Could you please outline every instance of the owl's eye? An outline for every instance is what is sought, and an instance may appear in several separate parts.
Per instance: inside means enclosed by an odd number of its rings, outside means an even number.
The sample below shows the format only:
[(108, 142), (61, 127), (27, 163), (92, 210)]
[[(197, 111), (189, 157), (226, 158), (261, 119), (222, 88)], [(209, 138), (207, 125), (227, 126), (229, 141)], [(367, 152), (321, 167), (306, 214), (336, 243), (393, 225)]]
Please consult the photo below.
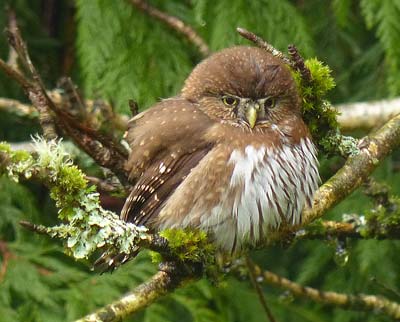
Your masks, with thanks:
[(270, 97), (265, 100), (264, 105), (265, 109), (270, 109), (274, 107), (275, 107), (276, 102), (275, 98), (271, 97)]
[(222, 100), (225, 105), (232, 107), (237, 105), (238, 103), (238, 99), (234, 97), (230, 96), (226, 96), (222, 97)]

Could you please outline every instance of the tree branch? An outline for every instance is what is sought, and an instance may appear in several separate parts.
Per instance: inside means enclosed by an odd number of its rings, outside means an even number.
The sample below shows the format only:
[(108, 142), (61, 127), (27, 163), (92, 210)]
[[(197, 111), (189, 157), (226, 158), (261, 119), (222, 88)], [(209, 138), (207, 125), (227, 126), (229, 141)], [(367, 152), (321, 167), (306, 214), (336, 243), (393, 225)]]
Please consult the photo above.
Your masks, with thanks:
[(33, 65), (28, 52), (26, 44), (23, 41), (19, 31), (14, 13), (10, 11), (10, 20), (15, 22), (11, 24), (11, 28), (6, 30), (6, 33), (8, 37), (8, 41), (11, 46), (16, 51), (21, 62), (30, 73), (33, 80), (28, 87), (24, 88), (28, 96), (39, 113), (39, 121), (43, 130), (44, 136), (48, 139), (53, 139), (57, 137), (54, 121), (50, 113), (49, 101), (44, 90), (43, 83), (37, 71)]
[[(32, 118), (37, 118), (38, 116), (37, 110), (32, 105), (24, 104), (17, 100), (6, 98), (0, 98), (0, 110), (3, 110), (7, 112), (14, 113), (20, 116)], [(3, 62), (0, 58), (0, 69), (1, 67)]]
[(121, 184), (110, 182), (106, 180), (91, 176), (86, 176), (86, 179), (92, 184), (96, 186), (99, 191), (110, 193), (121, 193), (125, 192), (124, 188)]
[(363, 294), (351, 295), (333, 292), (325, 292), (309, 287), (305, 287), (269, 271), (262, 271), (258, 265), (253, 265), (254, 273), (260, 281), (288, 290), (296, 296), (307, 298), (319, 303), (327, 305), (349, 309), (367, 311), (381, 312), (395, 319), (400, 319), (400, 304), (389, 300), (386, 298), (381, 296), (367, 295)]
[(376, 239), (380, 240), (387, 239), (385, 240), (391, 239), (396, 240), (400, 239), (400, 226), (397, 224), (390, 225), (386, 224), (381, 226), (377, 222), (378, 227), (372, 227), (375, 229), (370, 229), (367, 224), (367, 222), (363, 223), (347, 222), (325, 221), (320, 222), (316, 221), (297, 231), (295, 237), (296, 240), (307, 239), (318, 239), (322, 240), (334, 237), (339, 238), (366, 239)]
[(345, 164), (339, 171), (317, 190), (314, 196), (314, 201), (311, 209), (307, 209), (303, 212), (304, 224), (311, 222), (320, 217), (328, 210), (341, 201), (348, 195), (363, 183), (383, 159), (387, 157), (389, 153), (400, 145), (400, 114), (389, 121), (376, 132), (365, 137), (360, 142), (360, 151), (358, 155), (349, 157)]
[(167, 264), (148, 281), (138, 286), (134, 290), (118, 300), (110, 304), (87, 316), (75, 321), (76, 322), (109, 322), (120, 321), (124, 318), (148, 306), (161, 297), (172, 291), (176, 288), (181, 286), (188, 281), (195, 278), (194, 276), (189, 277), (187, 274), (182, 274), (182, 269), (175, 267), (169, 267)]
[(252, 42), (257, 46), (267, 51), (273, 55), (274, 56), (280, 59), (285, 63), (290, 66), (294, 67), (294, 65), (293, 61), (289, 59), (286, 55), (274, 47), (263, 39), (252, 32), (249, 31), (243, 28), (238, 27), (236, 30), (241, 36), (247, 39)]
[(208, 56), (210, 54), (210, 50), (208, 46), (204, 40), (200, 37), (192, 27), (186, 24), (181, 20), (176, 17), (169, 15), (150, 5), (146, 1), (142, 0), (130, 0), (131, 3), (138, 9), (152, 17), (157, 19), (161, 21), (174, 30), (178, 33), (182, 35), (191, 43), (196, 47), (200, 54), (204, 57)]
[(371, 129), (381, 125), (393, 117), (400, 113), (400, 98), (393, 98), (395, 99), (382, 100), (367, 102), (363, 102), (335, 105), (339, 112), (338, 121), (340, 126), (343, 131), (350, 131), (356, 129)]
[[(110, 135), (100, 133), (89, 126), (81, 123), (65, 111), (57, 107), (45, 90), (39, 75), (32, 63), (25, 45), (19, 33), (18, 29), (8, 30), (8, 36), (10, 45), (15, 48), (21, 61), (29, 72), (32, 80), (30, 80), (17, 70), (10, 66), (0, 59), (0, 68), (12, 78), (16, 80), (25, 91), (27, 95), (35, 107), (39, 112), (39, 119), (45, 136), (49, 139), (54, 138), (56, 134), (54, 127), (54, 121), (55, 121), (60, 128), (73, 139), (75, 143), (79, 146), (100, 165), (108, 168), (115, 173), (123, 184), (127, 182), (127, 174), (125, 171), (124, 166), (128, 153), (126, 149)], [(57, 117), (53, 120), (50, 110)]]
[[(0, 110), (2, 110), (10, 113), (14, 113), (22, 117), (26, 117), (34, 119), (38, 117), (37, 109), (32, 105), (23, 103), (17, 100), (8, 98), (0, 98)], [(112, 128), (121, 131), (125, 131), (129, 120), (129, 116), (122, 114), (114, 113), (111, 117), (106, 119), (106, 122), (108, 122)], [(66, 104), (65, 100), (57, 89), (54, 90), (48, 91), (47, 90), (47, 94), (54, 103), (58, 109), (62, 109)], [(94, 100), (86, 99), (84, 102), (85, 109), (92, 110), (97, 103), (98, 102)], [(107, 102), (102, 102), (102, 104), (107, 105), (107, 109), (112, 110), (112, 108)], [(1, 60), (0, 58), (0, 69), (1, 67)]]
[(257, 280), (257, 277), (254, 272), (254, 265), (255, 265), (250, 258), (250, 257), (246, 256), (246, 263), (249, 273), (250, 280), (258, 296), (260, 303), (264, 310), (269, 321), (272, 322), (276, 322), (276, 321), (267, 303), (263, 292)]

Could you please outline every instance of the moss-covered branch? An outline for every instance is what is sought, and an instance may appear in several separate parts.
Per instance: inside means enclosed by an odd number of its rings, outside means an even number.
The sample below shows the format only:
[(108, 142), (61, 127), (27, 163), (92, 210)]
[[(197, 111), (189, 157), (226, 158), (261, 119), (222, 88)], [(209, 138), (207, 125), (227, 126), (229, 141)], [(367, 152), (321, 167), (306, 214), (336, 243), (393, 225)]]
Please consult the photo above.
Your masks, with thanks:
[(397, 320), (400, 319), (400, 304), (396, 302), (391, 301), (384, 297), (380, 296), (361, 294), (351, 295), (334, 292), (326, 292), (316, 289), (310, 287), (306, 287), (278, 275), (269, 271), (262, 271), (259, 266), (254, 265), (253, 268), (258, 281), (262, 281), (267, 284), (282, 288), (288, 290), (296, 297), (307, 298), (319, 303), (330, 306), (341, 307), (347, 309), (378, 312), (385, 314)]
[[(387, 223), (393, 218), (388, 218), (382, 219), (381, 213), (374, 212), (369, 219), (364, 216), (353, 215), (350, 222), (323, 221), (317, 220), (308, 225), (296, 232), (295, 238), (296, 240), (307, 239), (311, 239), (328, 240), (333, 238), (372, 239), (386, 240), (389, 239), (400, 240), (400, 222)], [(397, 214), (393, 216), (397, 220), (399, 219), (399, 215)]]
[(185, 274), (185, 269), (177, 267), (169, 267), (166, 265), (148, 281), (138, 286), (131, 292), (114, 302), (74, 322), (109, 322), (122, 321), (122, 319), (148, 306), (161, 297), (172, 291), (186, 282), (196, 278), (196, 276), (192, 274)]
[(341, 201), (363, 183), (383, 159), (384, 159), (390, 154), (392, 150), (400, 146), (400, 114), (389, 121), (378, 130), (362, 139), (359, 145), (360, 153), (354, 156), (350, 156), (344, 165), (336, 174), (320, 187), (314, 196), (314, 202), (312, 208), (304, 210), (304, 224), (311, 222), (318, 218), (322, 217), (325, 212)]
[(28, 179), (34, 177), (49, 186), (51, 196), (59, 210), (59, 218), (66, 223), (53, 227), (37, 227), (41, 232), (66, 241), (66, 250), (75, 258), (87, 258), (96, 250), (103, 247), (112, 252), (129, 254), (139, 243), (149, 243), (152, 237), (148, 234), (146, 228), (127, 223), (119, 219), (118, 215), (102, 208), (99, 202), (99, 194), (94, 190), (94, 186), (88, 186), (84, 175), (72, 162), (68, 155), (60, 144), (54, 140), (47, 142), (40, 138), (35, 140), (35, 156), (23, 151), (12, 151), (7, 144), (0, 144), (0, 172), (17, 181), (21, 178)]

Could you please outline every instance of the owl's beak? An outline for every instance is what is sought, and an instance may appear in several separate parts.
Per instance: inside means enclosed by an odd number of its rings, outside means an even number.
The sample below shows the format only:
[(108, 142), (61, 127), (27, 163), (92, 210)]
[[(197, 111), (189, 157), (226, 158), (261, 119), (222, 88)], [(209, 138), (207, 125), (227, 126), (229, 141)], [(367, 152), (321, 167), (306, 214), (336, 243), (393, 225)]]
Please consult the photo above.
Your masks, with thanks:
[(259, 104), (257, 103), (255, 104), (249, 104), (246, 109), (246, 113), (245, 113), (247, 121), (250, 127), (250, 128), (254, 128), (255, 125), (257, 121), (258, 112), (260, 108)]

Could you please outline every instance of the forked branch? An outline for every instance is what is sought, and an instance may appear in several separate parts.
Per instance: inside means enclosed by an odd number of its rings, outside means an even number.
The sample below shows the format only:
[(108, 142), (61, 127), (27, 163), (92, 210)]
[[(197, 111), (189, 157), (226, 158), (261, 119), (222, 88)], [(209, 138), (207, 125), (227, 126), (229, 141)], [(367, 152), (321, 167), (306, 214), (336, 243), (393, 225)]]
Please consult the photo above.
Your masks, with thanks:
[(48, 139), (54, 139), (57, 135), (55, 125), (74, 140), (74, 142), (84, 150), (88, 154), (100, 165), (108, 168), (116, 174), (122, 183), (126, 183), (127, 176), (124, 169), (124, 164), (128, 154), (127, 150), (111, 136), (97, 131), (92, 128), (87, 124), (82, 124), (76, 119), (65, 111), (59, 108), (49, 96), (46, 91), (39, 74), (31, 61), (26, 45), (22, 39), (18, 29), (15, 25), (13, 28), (7, 31), (8, 39), (10, 44), (15, 50), (28, 75), (26, 76), (14, 67), (9, 65), (0, 58), (0, 69), (17, 82), (24, 90), (34, 106), (39, 113), (39, 119), (43, 130), (44, 136)]

